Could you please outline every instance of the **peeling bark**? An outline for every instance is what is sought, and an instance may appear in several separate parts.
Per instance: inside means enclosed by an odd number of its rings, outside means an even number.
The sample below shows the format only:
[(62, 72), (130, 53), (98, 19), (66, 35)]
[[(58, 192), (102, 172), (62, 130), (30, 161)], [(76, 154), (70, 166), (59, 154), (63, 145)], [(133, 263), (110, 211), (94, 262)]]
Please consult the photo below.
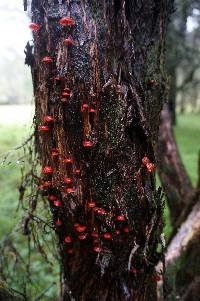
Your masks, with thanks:
[[(155, 150), (158, 133), (159, 117), (163, 102), (165, 87), (162, 62), (163, 48), (168, 17), (172, 9), (172, 0), (118, 1), (46, 1), (32, 0), (33, 21), (41, 25), (39, 32), (34, 33), (34, 62), (30, 61), (32, 71), (36, 110), (35, 122), (36, 126), (36, 146), (42, 166), (52, 166), (54, 171), (52, 175), (44, 176), (45, 180), (51, 180), (53, 185), (47, 189), (46, 194), (54, 194), (61, 202), (61, 207), (56, 208), (50, 201), (53, 220), (61, 219), (62, 225), (56, 229), (59, 239), (63, 283), (62, 296), (63, 300), (104, 301), (132, 300), (136, 301), (149, 300), (156, 301), (155, 292), (156, 284), (152, 277), (157, 256), (156, 248), (162, 228), (162, 202), (160, 192), (156, 191), (154, 174), (149, 172), (142, 162), (142, 158), (146, 155), (152, 163), (155, 163)], [(40, 135), (38, 129), (46, 115), (53, 115), (55, 120), (47, 133)], [(74, 226), (75, 222), (87, 226), (87, 238), (82, 241), (78, 239)], [(59, 25), (60, 18), (67, 15), (75, 20), (75, 26), (63, 27)], [(73, 179), (73, 193), (67, 193), (63, 180), (66, 176)], [(97, 211), (88, 208), (88, 201), (95, 200), (97, 207), (105, 210), (106, 214), (101, 216)], [(69, 248), (64, 241), (66, 234), (71, 235), (73, 239), (72, 250), (74, 254), (68, 254)], [(67, 87), (71, 89), (70, 99), (66, 102), (61, 101), (62, 90)], [(70, 36), (74, 39), (74, 46), (64, 46), (63, 39)], [(53, 57), (53, 63), (48, 65), (41, 63), (42, 58), (47, 55)], [(57, 148), (58, 154), (57, 160), (52, 159), (52, 148)], [(93, 251), (96, 243), (103, 249), (98, 255)], [(108, 232), (112, 235), (112, 240), (106, 240), (103, 235)], [(120, 214), (126, 218), (124, 222), (115, 221)], [(84, 140), (90, 141), (92, 147), (83, 147)], [(94, 230), (98, 235), (96, 241), (90, 236)], [(135, 245), (139, 246), (130, 260), (130, 255)], [(137, 269), (137, 273), (128, 271), (128, 266)], [(63, 159), (71, 157), (72, 162), (66, 164)], [(73, 172), (78, 168), (81, 172), (80, 177)], [(80, 112), (85, 103), (89, 106)], [(116, 230), (121, 232), (116, 235)], [(148, 82), (153, 78), (154, 82)]]

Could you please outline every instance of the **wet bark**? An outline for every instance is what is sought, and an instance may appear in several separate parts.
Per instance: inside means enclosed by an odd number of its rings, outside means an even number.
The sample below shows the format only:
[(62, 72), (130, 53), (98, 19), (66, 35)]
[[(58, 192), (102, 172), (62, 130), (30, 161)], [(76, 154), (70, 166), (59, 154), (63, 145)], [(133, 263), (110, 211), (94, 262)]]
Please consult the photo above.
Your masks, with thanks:
[[(34, 54), (29, 51), (26, 62), (31, 65), (36, 107), (35, 119), (36, 129), (35, 133), (36, 147), (42, 167), (50, 166), (54, 169), (52, 174), (43, 176), (43, 180), (52, 181), (52, 186), (46, 190), (47, 196), (54, 194), (61, 203), (60, 208), (49, 201), (54, 222), (59, 218), (63, 225), (56, 226), (61, 257), (62, 283), (62, 300), (105, 301), (132, 300), (136, 301), (149, 300), (156, 300), (155, 292), (154, 267), (158, 255), (156, 250), (162, 228), (162, 202), (160, 192), (156, 191), (154, 173), (147, 170), (146, 166), (142, 164), (142, 158), (147, 155), (151, 163), (155, 163), (155, 150), (158, 133), (159, 117), (163, 102), (165, 86), (165, 80), (163, 74), (163, 48), (168, 18), (171, 11), (173, 0), (119, 1), (42, 1), (32, 0), (33, 21), (41, 25), (41, 29), (34, 34)], [(46, 115), (52, 115), (54, 119), (47, 132), (42, 134), (39, 130)], [(75, 25), (63, 28), (59, 23), (60, 18), (67, 15), (74, 19)], [(86, 238), (82, 239), (73, 226), (77, 223), (86, 227), (84, 234)], [(70, 98), (63, 103), (61, 95), (64, 88), (71, 89)], [(63, 45), (63, 39), (70, 36), (75, 43), (70, 46)], [(41, 63), (43, 56), (50, 56), (54, 59), (51, 64)], [(57, 159), (51, 157), (53, 147), (58, 151)], [(73, 183), (67, 184), (63, 182), (65, 177), (72, 179)], [(91, 200), (95, 201), (95, 209), (88, 208)], [(65, 239), (67, 234), (73, 242), (66, 243)], [(93, 252), (95, 247), (102, 248), (100, 253)], [(124, 216), (124, 221), (117, 221), (118, 216)], [(110, 239), (105, 238), (105, 233), (109, 233)], [(84, 147), (86, 140), (91, 146)], [(66, 158), (70, 158), (70, 162), (66, 163)], [(68, 188), (73, 188), (71, 194)], [(80, 174), (75, 171), (80, 170)]]

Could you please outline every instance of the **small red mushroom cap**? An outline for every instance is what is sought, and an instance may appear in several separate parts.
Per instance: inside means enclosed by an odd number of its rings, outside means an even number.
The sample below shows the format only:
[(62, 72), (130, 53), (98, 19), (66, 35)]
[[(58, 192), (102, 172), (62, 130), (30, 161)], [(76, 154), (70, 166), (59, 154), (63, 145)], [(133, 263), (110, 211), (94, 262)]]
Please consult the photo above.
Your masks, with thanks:
[(48, 199), (53, 201), (56, 200), (56, 196), (54, 195), (50, 195), (49, 194)]
[(144, 165), (148, 165), (146, 164), (150, 163), (150, 161), (148, 157), (146, 155), (145, 157), (143, 157), (142, 162)]
[(33, 31), (37, 32), (40, 28), (41, 26), (39, 24), (35, 23), (30, 23), (29, 26), (29, 28)]
[(80, 225), (76, 227), (76, 231), (80, 233), (84, 232), (87, 228), (87, 227), (83, 225)]
[(66, 16), (66, 17), (61, 18), (59, 21), (60, 25), (65, 26), (70, 26), (75, 25), (75, 21), (71, 18)]
[(156, 168), (155, 164), (151, 163), (147, 163), (146, 165), (148, 172), (152, 173), (153, 172), (157, 169)]
[(156, 282), (157, 280), (157, 282), (161, 280), (161, 276), (159, 274), (153, 275), (152, 279), (153, 278)]
[(129, 228), (128, 227), (124, 227), (124, 229), (123, 229), (125, 233), (129, 233)]
[(55, 206), (57, 207), (61, 207), (61, 202), (59, 200), (55, 200), (54, 203)]
[(96, 109), (92, 108), (88, 111), (91, 113), (96, 113), (97, 112)]
[(43, 56), (42, 62), (49, 64), (53, 62), (53, 59), (49, 56), (45, 56), (44, 58)]
[(65, 39), (64, 39), (63, 43), (66, 45), (70, 45), (69, 46), (74, 44), (73, 40), (69, 37)]
[(112, 237), (113, 236), (109, 233), (104, 233), (103, 237), (104, 235), (104, 239), (111, 239)]
[(80, 169), (77, 169), (73, 172), (78, 175), (79, 175), (81, 171)]
[(70, 96), (70, 92), (67, 92), (63, 91), (62, 93), (62, 97), (65, 98), (71, 97)]
[(45, 125), (40, 125), (42, 126), (38, 126), (38, 131), (42, 132), (46, 132), (49, 131), (49, 127)]
[(88, 140), (84, 140), (83, 142), (83, 146), (86, 147), (92, 147), (94, 145), (92, 141)]
[(90, 201), (90, 203), (89, 201), (87, 205), (88, 207), (89, 208), (93, 208), (97, 205), (96, 204), (94, 201)]
[(71, 243), (72, 241), (72, 239), (70, 235), (69, 235), (65, 237), (64, 240), (65, 243)]
[(94, 247), (94, 251), (98, 253), (102, 252), (102, 247), (98, 245), (97, 245), (95, 246)]
[(66, 192), (69, 193), (74, 193), (75, 192), (75, 188), (73, 187), (68, 187), (67, 189), (66, 187)]
[(72, 178), (66, 177), (68, 178), (64, 178), (64, 182), (67, 183), (72, 183), (73, 182)]
[(79, 234), (78, 237), (81, 241), (82, 240), (86, 239), (88, 234), (86, 233), (82, 233), (84, 234)]
[(106, 211), (102, 208), (98, 208), (97, 211), (97, 213), (101, 215), (105, 215), (106, 213)]
[(152, 79), (149, 79), (148, 82), (148, 84), (153, 85), (156, 83), (156, 80)]
[(119, 221), (125, 221), (125, 216), (121, 215), (119, 215), (119, 217), (118, 215), (116, 219)]
[(58, 150), (56, 149), (52, 149), (52, 158), (55, 159), (59, 154)]
[(48, 122), (46, 123), (54, 121), (54, 117), (49, 115), (48, 115), (46, 116), (45, 116), (43, 120), (45, 121), (43, 122)]
[(72, 163), (72, 159), (70, 158), (66, 158), (62, 161), (65, 163)]
[(81, 112), (83, 112), (90, 107), (89, 106), (87, 103), (84, 103), (81, 108)]
[(44, 174), (48, 174), (53, 173), (53, 168), (50, 166), (45, 166), (42, 171)]

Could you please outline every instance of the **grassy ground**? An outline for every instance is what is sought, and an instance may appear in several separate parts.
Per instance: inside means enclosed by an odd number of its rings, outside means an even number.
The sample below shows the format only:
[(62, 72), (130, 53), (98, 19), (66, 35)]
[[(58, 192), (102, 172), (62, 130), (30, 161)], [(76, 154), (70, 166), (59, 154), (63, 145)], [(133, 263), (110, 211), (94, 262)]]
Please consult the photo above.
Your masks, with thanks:
[[(20, 170), (21, 168), (19, 159), (21, 155), (20, 151), (14, 151), (13, 149), (18, 146), (27, 138), (30, 133), (30, 126), (34, 109), (29, 106), (1, 106), (0, 109), (0, 177), (0, 241), (4, 239), (10, 232), (12, 228), (20, 218), (20, 214), (16, 210), (18, 199), (18, 190), (17, 190), (20, 180)], [(178, 116), (178, 123), (175, 132), (182, 157), (192, 181), (193, 185), (195, 185), (197, 178), (197, 158), (200, 147), (199, 139), (200, 135), (200, 128), (199, 115), (184, 115), (182, 116)], [(34, 265), (32, 268), (32, 274), (35, 275), (36, 288), (32, 293), (35, 297), (54, 280), (50, 273), (45, 272), (44, 267), (36, 256), (34, 259)], [(171, 230), (169, 219), (169, 213), (166, 208), (166, 225), (165, 230), (167, 235)], [(23, 255), (27, 247), (25, 240), (21, 235), (20, 240)], [(52, 299), (48, 298), (47, 294), (44, 300), (53, 300), (52, 297), (52, 291), (48, 291)], [(6, 153), (9, 156), (4, 161)], [(16, 282), (14, 287), (19, 288)], [(46, 284), (44, 283), (44, 279), (46, 280)]]
[(195, 115), (187, 114), (189, 115), (184, 115), (178, 116), (177, 126), (174, 128), (177, 141), (182, 158), (187, 170), (193, 184), (195, 186), (197, 182), (197, 170), (198, 154), (200, 150), (200, 115)]
[[(23, 235), (22, 236), (21, 227), (22, 211), (17, 211), (18, 199), (18, 189), (21, 177), (21, 168), (23, 164), (21, 157), (23, 156), (23, 149), (15, 150), (15, 148), (19, 146), (28, 138), (31, 133), (30, 127), (32, 122), (33, 114), (33, 107), (25, 105), (21, 106), (0, 106), (0, 244), (8, 238), (11, 239), (14, 246), (18, 250), (21, 257), (21, 262), (16, 262), (15, 251), (12, 252), (9, 247), (4, 262), (4, 264), (6, 273), (9, 274), (7, 282), (9, 286), (22, 292), (23, 290), (23, 283), (28, 283), (27, 287), (29, 299), (31, 301), (36, 299), (31, 296), (37, 297), (54, 282), (59, 281), (58, 267), (56, 264), (52, 267), (49, 266), (33, 246), (31, 246), (31, 263), (30, 270), (31, 280), (27, 281), (27, 269), (26, 265), (28, 258), (28, 237)], [(52, 296), (56, 296), (58, 294), (56, 285), (53, 285), (44, 296), (42, 300), (53, 300)], [(6, 262), (9, 262), (7, 267)], [(2, 253), (0, 257), (2, 259)], [(14, 231), (12, 231), (14, 226)]]

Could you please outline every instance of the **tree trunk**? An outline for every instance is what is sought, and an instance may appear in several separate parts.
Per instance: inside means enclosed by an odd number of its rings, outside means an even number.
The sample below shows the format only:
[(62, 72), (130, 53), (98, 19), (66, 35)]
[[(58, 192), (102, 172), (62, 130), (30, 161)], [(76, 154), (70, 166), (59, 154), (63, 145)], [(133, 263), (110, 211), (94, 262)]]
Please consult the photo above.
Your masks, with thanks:
[(157, 149), (158, 165), (159, 166), (158, 170), (162, 185), (165, 190), (167, 201), (170, 211), (171, 221), (174, 228), (177, 229), (180, 225), (183, 220), (179, 220), (180, 216), (182, 215), (184, 210), (187, 206), (192, 205), (190, 202), (194, 193), (191, 182), (183, 164), (179, 153), (173, 132), (171, 116), (167, 105), (165, 105), (162, 111), (161, 118), (160, 128), (159, 133), (159, 141)]
[[(45, 1), (32, 0), (33, 21), (42, 27), (34, 33), (34, 58), (31, 53), (32, 49), (30, 45), (27, 50), (26, 64), (31, 64), (36, 108), (35, 121), (36, 127), (35, 136), (37, 149), (43, 169), (43, 181), (53, 181), (45, 191), (50, 200), (53, 194), (59, 202), (49, 201), (59, 240), (63, 283), (62, 300), (92, 301), (131, 300), (137, 301), (148, 300), (156, 301), (155, 288), (154, 266), (157, 259), (157, 245), (162, 229), (162, 202), (160, 192), (156, 191), (154, 171), (155, 157), (154, 151), (158, 134), (159, 116), (162, 106), (165, 84), (163, 76), (163, 50), (167, 21), (172, 8), (172, 0), (118, 1), (85, 1), (81, 0)], [(60, 25), (59, 20), (65, 16), (73, 19), (65, 19), (69, 26)], [(143, 164), (142, 160), (145, 155), (152, 164)], [(48, 123), (48, 117), (44, 120), (44, 116), (53, 116), (54, 121)]]

